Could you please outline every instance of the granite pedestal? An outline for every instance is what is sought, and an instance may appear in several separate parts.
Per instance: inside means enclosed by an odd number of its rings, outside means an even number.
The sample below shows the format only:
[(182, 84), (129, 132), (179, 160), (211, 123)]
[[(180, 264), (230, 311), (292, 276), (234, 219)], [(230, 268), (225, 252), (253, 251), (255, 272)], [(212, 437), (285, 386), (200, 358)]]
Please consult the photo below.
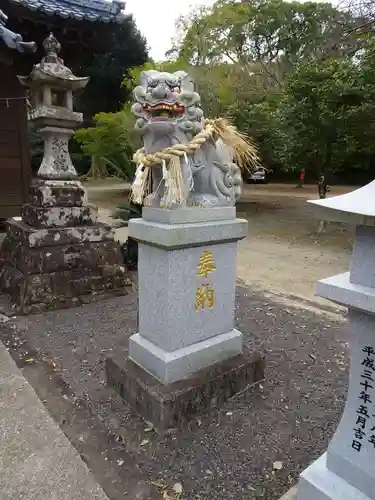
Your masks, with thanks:
[(316, 202), (318, 213), (322, 212), (320, 218), (347, 221), (357, 224), (356, 237), (350, 272), (319, 281), (317, 291), (318, 295), (348, 307), (348, 321), (347, 330), (350, 347), (350, 375), (348, 395), (343, 416), (326, 453), (306, 469), (301, 475), (298, 487), (297, 500), (375, 500), (375, 273), (374, 269), (375, 227), (375, 212), (374, 208), (375, 182), (350, 194)]
[[(127, 402), (147, 420), (152, 416), (154, 425), (164, 429), (170, 425), (174, 426), (176, 413), (182, 404), (185, 408), (183, 420), (193, 416), (199, 410), (213, 406), (213, 400), (220, 402), (264, 377), (264, 364), (260, 355), (243, 351), (243, 334), (234, 328), (237, 241), (247, 236), (247, 221), (235, 218), (235, 208), (229, 207), (208, 209), (198, 208), (188, 208), (172, 210), (145, 208), (142, 219), (129, 220), (129, 235), (139, 242), (138, 274), (139, 286), (139, 331), (129, 339), (129, 360), (112, 360), (107, 363), (108, 380), (117, 389)], [(173, 401), (173, 410), (166, 413), (164, 401)]]
[(123, 263), (119, 244), (114, 241), (114, 232), (111, 227), (97, 221), (97, 208), (87, 204), (87, 197), (84, 189), (79, 181), (39, 180), (34, 181), (30, 189), (30, 202), (22, 207), (22, 221), (11, 220), (7, 222), (6, 235), (0, 250), (0, 290), (9, 296), (16, 312), (21, 314), (39, 312), (43, 310), (71, 307), (102, 298), (127, 293), (126, 289), (131, 283)]

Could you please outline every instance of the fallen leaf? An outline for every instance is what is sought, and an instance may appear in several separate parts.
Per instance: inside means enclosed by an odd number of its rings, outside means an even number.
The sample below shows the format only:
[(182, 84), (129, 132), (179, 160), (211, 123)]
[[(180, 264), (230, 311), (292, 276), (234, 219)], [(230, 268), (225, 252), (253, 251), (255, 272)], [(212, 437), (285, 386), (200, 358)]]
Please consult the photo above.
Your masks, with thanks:
[(34, 359), (32, 358), (24, 360), (25, 363), (30, 364), (34, 363)]
[(175, 483), (173, 487), (173, 491), (177, 494), (182, 494), (183, 488), (181, 483)]
[(275, 461), (273, 464), (273, 469), (276, 470), (281, 470), (283, 467), (283, 462), (279, 461)]

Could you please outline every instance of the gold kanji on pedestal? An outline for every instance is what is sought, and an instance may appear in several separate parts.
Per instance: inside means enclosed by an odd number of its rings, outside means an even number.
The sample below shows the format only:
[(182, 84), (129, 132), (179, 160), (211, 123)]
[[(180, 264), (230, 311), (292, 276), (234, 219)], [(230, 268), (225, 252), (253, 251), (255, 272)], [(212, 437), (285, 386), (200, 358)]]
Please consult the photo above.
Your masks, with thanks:
[(213, 254), (211, 252), (205, 251), (201, 257), (200, 256), (200, 261), (198, 266), (197, 267), (197, 276), (200, 277), (206, 277), (215, 270), (216, 270), (216, 266), (214, 264)]
[(207, 307), (211, 310), (214, 306), (214, 291), (209, 283), (197, 287), (196, 293), (195, 310), (198, 311)]
[[(203, 310), (206, 308), (213, 309), (215, 301), (214, 295), (214, 291), (210, 283), (206, 283), (197, 287), (196, 291), (195, 306), (195, 311)], [(213, 254), (208, 251), (204, 251), (203, 255), (200, 258), (199, 263), (197, 267), (197, 277), (206, 277), (216, 269), (214, 262)]]

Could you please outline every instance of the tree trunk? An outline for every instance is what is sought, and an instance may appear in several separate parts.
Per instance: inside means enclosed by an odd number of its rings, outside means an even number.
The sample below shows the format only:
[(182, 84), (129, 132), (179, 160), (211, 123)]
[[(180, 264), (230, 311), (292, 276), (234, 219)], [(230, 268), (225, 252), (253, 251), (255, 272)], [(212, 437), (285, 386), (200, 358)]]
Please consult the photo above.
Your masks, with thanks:
[[(329, 167), (331, 161), (332, 153), (332, 140), (327, 145), (326, 157), (323, 165), (319, 168), (318, 175), (318, 194), (320, 199), (325, 199), (327, 195), (328, 190), (327, 183), (327, 166)], [(326, 221), (321, 219), (317, 230), (317, 234), (321, 234), (326, 228)]]
[(88, 173), (87, 172), (86, 177), (89, 177), (97, 179), (105, 178), (109, 176), (109, 175), (106, 163), (103, 159), (92, 156), (91, 161), (91, 166)]

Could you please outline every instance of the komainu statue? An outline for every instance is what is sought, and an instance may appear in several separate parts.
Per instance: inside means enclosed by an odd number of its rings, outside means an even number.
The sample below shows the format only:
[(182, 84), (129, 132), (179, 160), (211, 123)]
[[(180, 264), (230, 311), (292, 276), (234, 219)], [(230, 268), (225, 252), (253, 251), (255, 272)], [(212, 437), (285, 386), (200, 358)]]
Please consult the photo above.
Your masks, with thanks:
[(176, 208), (180, 206), (232, 206), (241, 195), (242, 185), (241, 167), (252, 168), (258, 161), (257, 150), (250, 140), (240, 133), (224, 119), (205, 120), (200, 104), (200, 96), (195, 90), (194, 82), (186, 72), (179, 71), (172, 74), (152, 70), (142, 72), (140, 84), (134, 89), (135, 102), (131, 109), (136, 118), (136, 128), (142, 136), (143, 147), (135, 153), (134, 160), (137, 165), (136, 175), (132, 188), (132, 199), (134, 203), (163, 208)]

